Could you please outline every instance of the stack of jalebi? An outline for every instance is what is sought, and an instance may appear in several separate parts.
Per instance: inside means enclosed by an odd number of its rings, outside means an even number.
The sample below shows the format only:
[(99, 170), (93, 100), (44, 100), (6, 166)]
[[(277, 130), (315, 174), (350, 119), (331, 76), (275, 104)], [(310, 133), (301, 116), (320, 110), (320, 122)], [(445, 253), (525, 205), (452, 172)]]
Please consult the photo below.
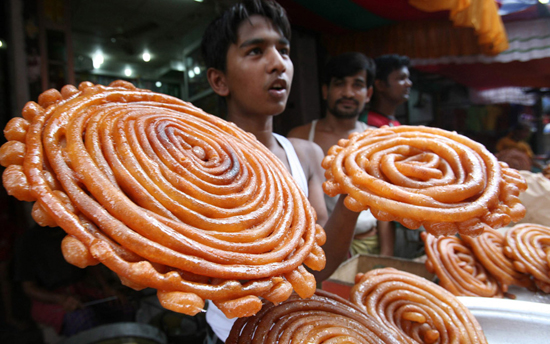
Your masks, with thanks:
[(314, 277), (303, 267), (302, 262), (314, 270), (321, 270), (326, 262), (321, 246), (325, 240), (324, 230), (316, 224), (316, 216), (306, 197), (278, 159), (250, 134), (179, 99), (137, 88), (126, 82), (118, 81), (106, 87), (85, 82), (77, 88), (67, 85), (60, 91), (50, 90), (41, 94), (37, 103), (29, 101), (22, 111), (23, 118), (11, 119), (4, 131), (8, 141), (0, 150), (0, 161), (5, 168), (3, 183), (9, 194), (21, 200), (34, 202), (33, 217), (42, 226), (61, 226), (68, 234), (61, 246), (66, 260), (80, 267), (102, 263), (118, 274), (124, 284), (136, 289), (154, 287), (163, 306), (177, 312), (195, 314), (203, 309), (205, 299), (212, 299), (228, 317), (253, 315), (263, 306), (260, 297), (276, 303), (286, 300), (294, 289), (303, 299), (314, 294), (316, 285)]
[(516, 270), (522, 273), (527, 273), (533, 276), (536, 286), (546, 293), (550, 293), (550, 228), (548, 227), (535, 224), (518, 224), (510, 229), (505, 235), (506, 245), (504, 249), (505, 255), (513, 260), (513, 265)]
[(460, 238), (454, 236), (446, 237), (435, 237), (429, 233), (423, 232), (421, 237), (425, 244), (425, 249), (427, 257), (426, 264), (427, 270), (436, 274), (439, 279), (439, 284), (454, 295), (459, 296), (502, 297), (502, 292), (495, 278), (487, 272), (481, 263), (477, 261), (473, 252), (462, 242)]
[(528, 288), (532, 288), (532, 282), (530, 278), (527, 274), (518, 271), (514, 268), (512, 260), (507, 257), (504, 253), (505, 239), (503, 234), (496, 230), (487, 227), (482, 235), (474, 238), (466, 236), (461, 238), (464, 243), (471, 248), (476, 258), (483, 266), (498, 282), (503, 292), (507, 292), (509, 284)]
[(367, 130), (361, 133), (355, 133), (330, 149), (322, 164), (327, 180), (323, 186), (327, 195), (348, 194), (344, 202), (348, 208), (355, 211), (369, 209), (377, 219), (385, 221), (398, 221), (406, 227), (413, 229), (424, 226), (428, 232), (437, 235), (449, 235), (457, 233), (474, 236), (482, 233), (485, 225), (498, 228), (524, 217), (525, 209), (518, 199), (519, 192), (526, 189), (526, 183), (517, 171), (498, 161), (484, 146), (456, 133), (440, 129), (417, 126), (399, 126)]
[(390, 331), (363, 312), (360, 308), (337, 296), (321, 290), (317, 291), (310, 299), (301, 299), (294, 295), (284, 302), (278, 305), (266, 303), (262, 310), (252, 317), (237, 319), (225, 344), (276, 343), (282, 344), (299, 343), (362, 343), (369, 344), (402, 343), (402, 337), (392, 335)]
[(437, 343), (441, 344), (450, 343), (469, 343), (474, 344), (487, 343), (479, 323), (465, 306), (461, 304), (455, 296), (436, 284), (418, 276), (391, 268), (385, 268), (372, 270), (364, 274), (357, 274), (356, 283), (351, 292), (351, 301), (360, 307), (400, 339), (401, 343), (415, 344), (422, 343), (430, 344)]

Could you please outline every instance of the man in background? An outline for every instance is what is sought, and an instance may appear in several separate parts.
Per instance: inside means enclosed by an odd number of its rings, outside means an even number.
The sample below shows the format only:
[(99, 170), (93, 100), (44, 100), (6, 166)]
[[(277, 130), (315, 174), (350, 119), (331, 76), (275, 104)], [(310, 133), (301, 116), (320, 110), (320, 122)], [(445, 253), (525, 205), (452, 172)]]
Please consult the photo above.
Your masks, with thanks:
[[(365, 131), (369, 126), (357, 120), (372, 96), (375, 71), (374, 61), (359, 52), (347, 52), (330, 59), (326, 66), (323, 77), (322, 96), (326, 103), (326, 109), (324, 117), (293, 129), (289, 132), (288, 137), (295, 137), (315, 142), (322, 148), (325, 155), (332, 146), (337, 144), (340, 139), (349, 137), (351, 133)], [(358, 219), (351, 248), (351, 254), (365, 253), (372, 254), (393, 255), (393, 230), (389, 222), (377, 221), (369, 211), (363, 211)], [(332, 198), (325, 194), (328, 215), (332, 213), (338, 197)]]
[(395, 116), (396, 111), (399, 106), (408, 100), (412, 84), (408, 67), (410, 63), (409, 57), (392, 54), (390, 55), (383, 55), (375, 59), (376, 69), (376, 77), (374, 83), (374, 91), (369, 111), (366, 118), (362, 117), (361, 120), (367, 123), (369, 126), (380, 127), (384, 125), (393, 126), (401, 125)]

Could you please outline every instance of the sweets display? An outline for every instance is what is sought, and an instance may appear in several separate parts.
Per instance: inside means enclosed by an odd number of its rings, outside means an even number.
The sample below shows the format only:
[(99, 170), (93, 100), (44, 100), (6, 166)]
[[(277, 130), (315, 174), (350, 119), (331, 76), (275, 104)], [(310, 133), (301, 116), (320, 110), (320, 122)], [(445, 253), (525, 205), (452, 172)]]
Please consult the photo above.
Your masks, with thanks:
[(457, 233), (475, 236), (482, 233), (485, 225), (498, 228), (524, 217), (525, 209), (518, 199), (519, 191), (524, 191), (527, 185), (517, 171), (498, 161), (484, 146), (456, 133), (435, 128), (408, 126), (398, 126), (367, 130), (361, 133), (354, 133), (346, 140), (340, 140), (338, 145), (332, 147), (323, 161), (327, 181), (322, 185), (327, 195), (348, 194), (344, 202), (348, 208), (355, 211), (369, 209), (377, 219), (385, 221), (398, 221), (406, 227), (412, 229), (424, 226), (429, 233), (436, 235), (451, 235)]
[(0, 162), (4, 166), (3, 183), (8, 193), (21, 200), (34, 202), (33, 217), (41, 226), (60, 226), (68, 233), (61, 246), (66, 261), (80, 267), (102, 263), (118, 274), (124, 284), (135, 289), (149, 287), (157, 289), (159, 299), (164, 307), (182, 313), (195, 314), (203, 309), (205, 299), (212, 299), (228, 317), (248, 316), (257, 312), (263, 306), (260, 297), (276, 303), (286, 300), (294, 290), (304, 299), (315, 292), (315, 279), (301, 264), (320, 271), (326, 262), (321, 246), (325, 240), (324, 230), (316, 224), (316, 216), (306, 197), (278, 159), (250, 134), (179, 99), (137, 88), (127, 82), (117, 81), (106, 87), (85, 82), (77, 88), (67, 85), (60, 91), (50, 90), (41, 94), (37, 103), (29, 101), (22, 111), (23, 118), (13, 118), (3, 130), (8, 141), (0, 150)]
[(441, 344), (448, 343), (487, 343), (485, 337), (479, 324), (470, 312), (455, 296), (436, 284), (413, 274), (392, 268), (383, 268), (356, 275), (356, 283), (352, 289), (350, 297), (351, 302), (357, 305), (381, 324), (401, 339), (400, 343), (424, 343), (428, 344), (437, 343)]
[(506, 244), (504, 235), (498, 231), (490, 228), (486, 228), (483, 234), (475, 238), (472, 238), (467, 236), (461, 237), (462, 241), (472, 250), (476, 258), (482, 265), (498, 282), (503, 292), (507, 292), (509, 284), (532, 289), (532, 282), (529, 275), (520, 272), (515, 269), (512, 260), (507, 257), (504, 253), (504, 248)]
[(259, 313), (252, 317), (238, 319), (233, 326), (230, 334), (225, 343), (229, 344), (246, 343), (328, 343), (403, 343), (400, 337), (392, 335), (390, 331), (363, 312), (360, 308), (337, 296), (322, 290), (318, 290), (311, 298), (305, 300), (293, 295), (288, 300), (277, 305), (267, 302)]
[(536, 286), (546, 293), (550, 293), (550, 227), (527, 223), (516, 225), (506, 232), (505, 238), (506, 244), (504, 251), (505, 255), (513, 260), (513, 265), (516, 270), (522, 273), (527, 273), (533, 276)]
[(502, 291), (495, 278), (487, 272), (483, 265), (477, 260), (473, 252), (464, 244), (460, 238), (454, 236), (446, 237), (435, 237), (429, 233), (423, 232), (421, 237), (425, 244), (425, 249), (427, 257), (426, 264), (427, 270), (436, 274), (439, 279), (439, 284), (454, 295), (459, 296), (498, 297), (503, 297)]

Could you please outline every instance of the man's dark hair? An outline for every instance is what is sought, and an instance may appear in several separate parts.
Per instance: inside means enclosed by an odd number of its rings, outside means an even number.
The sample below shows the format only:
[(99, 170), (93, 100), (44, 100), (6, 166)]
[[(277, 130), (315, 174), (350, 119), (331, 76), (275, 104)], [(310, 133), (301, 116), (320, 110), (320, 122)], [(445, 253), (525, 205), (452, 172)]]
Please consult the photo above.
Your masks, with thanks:
[(399, 55), (395, 54), (389, 54), (387, 55), (383, 55), (375, 58), (376, 70), (376, 79), (379, 80), (388, 81), (388, 77), (393, 71), (398, 70), (404, 67), (409, 67), (410, 63), (410, 59), (406, 56)]
[(331, 58), (326, 65), (325, 68), (323, 83), (327, 85), (331, 82), (332, 78), (337, 78), (339, 79), (354, 75), (360, 71), (365, 70), (367, 73), (367, 81), (366, 79), (367, 88), (372, 86), (374, 83), (374, 79), (376, 72), (376, 68), (372, 59), (367, 57), (363, 54), (358, 52), (346, 52)]
[(259, 15), (271, 20), (273, 24), (286, 39), (290, 41), (291, 35), (291, 28), (285, 11), (277, 2), (270, 0), (246, 0), (242, 2), (234, 5), (223, 13), (222, 15), (209, 24), (202, 38), (201, 47), (202, 54), (207, 68), (211, 67), (226, 72), (227, 54), (230, 45), (237, 43), (239, 25), (245, 20), (254, 15)]

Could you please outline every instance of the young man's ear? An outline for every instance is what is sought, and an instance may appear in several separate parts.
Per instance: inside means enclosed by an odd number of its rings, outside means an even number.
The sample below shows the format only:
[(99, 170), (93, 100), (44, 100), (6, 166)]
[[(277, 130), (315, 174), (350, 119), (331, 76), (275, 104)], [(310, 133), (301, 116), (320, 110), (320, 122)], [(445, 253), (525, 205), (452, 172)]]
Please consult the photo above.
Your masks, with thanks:
[(385, 90), (386, 83), (383, 80), (379, 79), (375, 79), (374, 84), (374, 89), (376, 89), (376, 91), (381, 91)]
[(229, 89), (226, 82), (225, 74), (221, 71), (212, 67), (207, 70), (207, 78), (210, 85), (214, 92), (220, 96), (225, 97), (229, 96)]

